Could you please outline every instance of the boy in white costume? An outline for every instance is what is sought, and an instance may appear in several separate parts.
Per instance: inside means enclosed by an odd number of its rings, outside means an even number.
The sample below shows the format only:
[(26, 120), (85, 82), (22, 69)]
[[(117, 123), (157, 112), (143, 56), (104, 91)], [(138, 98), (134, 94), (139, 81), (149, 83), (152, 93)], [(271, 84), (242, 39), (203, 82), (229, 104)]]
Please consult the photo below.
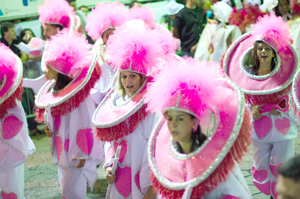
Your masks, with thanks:
[(3, 44), (0, 43), (0, 52), (1, 50), (0, 59), (0, 128), (1, 132), (0, 137), (0, 180), (1, 198), (6, 199), (11, 198), (24, 199), (24, 163), (27, 159), (27, 156), (31, 154), (35, 151), (35, 147), (32, 141), (28, 135), (27, 122), (25, 113), (20, 102), (22, 97), (23, 90), (21, 82), (22, 82), (23, 68), (21, 60), (8, 48)]

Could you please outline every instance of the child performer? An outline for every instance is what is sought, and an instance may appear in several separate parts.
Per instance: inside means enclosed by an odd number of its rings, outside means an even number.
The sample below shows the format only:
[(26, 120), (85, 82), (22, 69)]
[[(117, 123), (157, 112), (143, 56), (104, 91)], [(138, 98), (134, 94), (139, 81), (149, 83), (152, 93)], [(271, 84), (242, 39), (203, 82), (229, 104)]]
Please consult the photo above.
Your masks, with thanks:
[[(250, 143), (250, 118), (249, 113), (245, 108), (243, 94), (237, 87), (225, 82), (218, 70), (219, 66), (213, 62), (197, 62), (188, 60), (170, 62), (168, 67), (150, 87), (146, 95), (148, 110), (162, 112), (163, 116), (152, 133), (149, 141), (148, 158), (152, 172), (152, 181), (154, 186), (161, 198), (191, 198), (195, 199), (230, 198), (242, 198), (247, 199), (252, 198), (248, 187), (236, 163), (240, 161), (245, 154)], [(203, 132), (209, 127), (210, 122), (206, 122), (208, 118), (215, 123), (206, 136)]]
[(87, 22), (86, 29), (87, 33), (92, 39), (97, 40), (94, 45), (93, 49), (98, 55), (98, 62), (101, 67), (102, 72), (102, 76), (100, 80), (96, 83), (95, 88), (98, 92), (100, 96), (96, 97), (100, 99), (94, 103), (99, 104), (104, 96), (106, 95), (109, 89), (111, 89), (115, 73), (111, 67), (106, 63), (107, 57), (109, 56), (106, 52), (107, 42), (110, 35), (112, 35), (116, 28), (122, 24), (127, 21), (128, 15), (128, 10), (126, 9), (124, 4), (121, 4), (115, 1), (111, 3), (99, 3), (96, 7), (87, 18)]
[[(148, 140), (151, 132), (154, 127), (156, 120), (155, 114), (151, 114), (146, 111), (146, 106), (144, 103), (144, 97), (148, 85), (152, 79), (152, 70), (158, 63), (158, 58), (162, 52), (159, 42), (155, 38), (155, 34), (144, 26), (144, 22), (140, 20), (132, 20), (120, 26), (114, 33), (108, 41), (107, 53), (111, 55), (110, 64), (113, 68), (118, 69), (118, 81), (116, 87), (107, 94), (96, 110), (93, 116), (93, 123), (97, 128), (97, 138), (106, 142), (105, 147), (105, 161), (104, 168), (106, 172), (106, 178), (109, 184), (109, 188), (107, 192), (107, 198), (114, 199), (135, 198), (139, 199), (146, 198), (144, 199), (156, 198), (156, 194), (153, 193), (152, 184), (150, 178), (150, 170), (147, 155), (147, 150)], [(113, 164), (118, 146), (122, 147), (119, 157), (118, 166), (115, 175), (113, 173)]]
[(26, 116), (20, 101), (21, 101), (23, 91), (22, 84), (23, 68), (21, 60), (7, 47), (3, 44), (0, 43), (0, 118), (0, 186), (2, 199), (16, 198), (20, 199), (24, 199), (24, 163), (29, 155), (35, 151), (35, 147), (32, 141), (28, 135), (28, 132)]
[(89, 93), (96, 81), (100, 78), (101, 70), (97, 62), (97, 54), (88, 51), (89, 46), (83, 35), (75, 33), (69, 34), (67, 29), (52, 37), (48, 44), (45, 54), (45, 63), (47, 67), (46, 76), (48, 80), (40, 90), (35, 101), (37, 107), (36, 114), (37, 121), (44, 121), (48, 126), (47, 133), (52, 143), (52, 147), (53, 163), (58, 165), (58, 170), (59, 178), (62, 190), (62, 196), (66, 199), (82, 199), (86, 198), (87, 181), (91, 190), (97, 178), (96, 164), (101, 164), (103, 155), (102, 143), (94, 139), (94, 131), (91, 119), (93, 113), (95, 109), (95, 105)]
[[(274, 13), (269, 14), (271, 15), (266, 15), (257, 22), (253, 27), (253, 32), (242, 36), (230, 47), (224, 58), (224, 69), (226, 76), (236, 83), (245, 93), (247, 102), (251, 108), (253, 120), (252, 138), (253, 142), (253, 164), (252, 171), (254, 179), (253, 183), (260, 191), (267, 195), (271, 195), (276, 198), (275, 186), (277, 179), (277, 168), (281, 166), (285, 161), (294, 156), (294, 140), (297, 135), (297, 122), (295, 117), (293, 100), (290, 94), (291, 90), (291, 84), (298, 67), (298, 56), (291, 44), (288, 28), (281, 17), (276, 17)], [(245, 67), (245, 60), (252, 56), (252, 64)]]

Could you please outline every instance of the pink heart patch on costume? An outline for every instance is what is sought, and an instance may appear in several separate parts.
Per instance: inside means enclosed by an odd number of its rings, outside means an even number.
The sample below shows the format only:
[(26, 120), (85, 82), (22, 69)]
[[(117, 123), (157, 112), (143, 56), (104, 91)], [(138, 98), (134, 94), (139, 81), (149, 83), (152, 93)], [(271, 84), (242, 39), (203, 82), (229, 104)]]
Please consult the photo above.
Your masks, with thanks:
[(263, 116), (263, 117), (259, 119), (254, 121), (254, 128), (256, 133), (259, 138), (260, 139), (264, 138), (269, 132), (270, 131), (272, 127), (272, 123), (271, 119), (267, 116)]
[(3, 120), (2, 125), (2, 135), (3, 139), (10, 139), (14, 137), (19, 133), (22, 128), (23, 124), (23, 122), (19, 120), (16, 116), (12, 115), (10, 115)]
[(2, 199), (17, 199), (17, 195), (14, 193), (13, 192), (9, 193), (8, 194), (3, 191), (1, 191), (1, 195)]
[(259, 191), (260, 191), (266, 195), (271, 195), (271, 191), (270, 188), (271, 184), (270, 181), (269, 181), (264, 184), (260, 184), (254, 181), (253, 182), (253, 183)]
[(242, 198), (230, 195), (225, 195), (227, 196), (222, 197), (222, 199), (240, 199)]
[(65, 151), (67, 151), (68, 153), (69, 147), (69, 139), (66, 139), (64, 143), (64, 147)]
[(93, 140), (94, 142), (93, 136), (93, 132), (91, 128), (87, 129), (80, 129), (77, 133), (76, 142), (78, 146), (82, 151), (88, 155), (90, 155), (91, 152), (93, 147)]
[(281, 134), (286, 135), (290, 127), (290, 120), (286, 118), (281, 119), (277, 118), (275, 121), (275, 126), (276, 128)]
[(140, 177), (139, 179), (140, 175), (140, 170), (137, 174), (136, 172), (135, 179), (135, 181), (136, 185), (141, 192), (140, 181)]
[(57, 136), (55, 137), (56, 141), (56, 146), (57, 158), (58, 162), (59, 162), (62, 150), (63, 145), (62, 140), (60, 136)]
[(56, 116), (58, 117), (55, 117), (55, 120), (56, 130), (58, 133), (60, 125), (61, 124), (61, 120), (60, 116)]
[(268, 176), (268, 170), (264, 169), (256, 170), (255, 167), (252, 167), (252, 172), (254, 179), (260, 182), (263, 182)]
[(272, 195), (276, 198), (278, 198), (278, 193), (276, 191), (276, 183), (278, 182), (272, 182), (271, 188), (272, 192)]
[(278, 177), (277, 169), (284, 163), (279, 163), (278, 165), (274, 165), (270, 164), (270, 170), (274, 177), (275, 176), (277, 179)]
[(125, 198), (129, 197), (131, 194), (132, 187), (131, 174), (131, 167), (123, 167), (125, 168), (118, 167), (117, 171), (116, 172), (117, 177), (115, 183), (116, 188), (119, 193)]
[(114, 151), (116, 152), (118, 146), (120, 145), (122, 146), (119, 158), (119, 162), (122, 164), (125, 159), (127, 155), (128, 149), (128, 144), (126, 140), (122, 140), (119, 142), (116, 141), (114, 144)]

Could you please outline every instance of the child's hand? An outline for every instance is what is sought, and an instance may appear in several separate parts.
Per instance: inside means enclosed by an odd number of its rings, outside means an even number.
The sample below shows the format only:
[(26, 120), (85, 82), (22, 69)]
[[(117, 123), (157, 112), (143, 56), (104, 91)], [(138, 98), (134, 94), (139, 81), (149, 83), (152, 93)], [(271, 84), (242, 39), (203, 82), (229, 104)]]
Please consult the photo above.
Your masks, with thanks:
[(111, 175), (112, 171), (112, 167), (107, 167), (106, 170), (106, 177), (107, 181), (109, 184), (113, 184), (114, 183), (116, 179), (116, 175)]
[(46, 126), (44, 132), (45, 130), (46, 135), (50, 138), (52, 137), (53, 133), (49, 131), (51, 130), (48, 128), (50, 127)]
[(79, 159), (79, 162), (77, 166), (76, 167), (76, 168), (80, 168), (84, 167), (86, 160), (84, 159)]

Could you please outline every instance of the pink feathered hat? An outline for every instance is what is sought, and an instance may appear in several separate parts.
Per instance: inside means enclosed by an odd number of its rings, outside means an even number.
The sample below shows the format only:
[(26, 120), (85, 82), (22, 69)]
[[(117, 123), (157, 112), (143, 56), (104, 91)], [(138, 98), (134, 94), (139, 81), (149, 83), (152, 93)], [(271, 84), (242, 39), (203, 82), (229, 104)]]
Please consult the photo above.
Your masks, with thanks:
[(45, 0), (44, 4), (43, 5), (39, 7), (38, 12), (39, 16), (39, 20), (41, 21), (43, 26), (46, 24), (55, 24), (60, 25), (66, 28), (70, 28), (70, 21), (71, 23), (70, 15), (71, 17), (72, 15), (74, 20), (75, 12), (73, 11), (73, 7), (71, 7), (67, 1), (63, 0)]
[(66, 75), (72, 78), (81, 70), (81, 63), (84, 59), (90, 47), (90, 46), (85, 39), (83, 35), (73, 32), (75, 33), (70, 34), (68, 30), (64, 30), (59, 33), (51, 38), (51, 39), (48, 43), (46, 51), (44, 52), (44, 56), (45, 64), (48, 64), (52, 68), (58, 72), (62, 74)]
[(109, 39), (106, 51), (110, 56), (107, 61), (114, 68), (123, 71), (131, 71), (142, 74), (147, 76), (151, 76), (155, 73), (155, 69), (159, 62), (158, 58), (162, 56), (164, 53), (159, 42), (159, 39), (155, 36), (156, 34), (152, 31), (147, 28), (142, 20), (131, 20), (120, 26)]
[(194, 151), (188, 154), (182, 154), (177, 151), (173, 145), (174, 141), (168, 128), (167, 120), (163, 118), (158, 122), (148, 142), (148, 156), (149, 164), (153, 174), (151, 176), (154, 188), (165, 198), (182, 198), (183, 194), (187, 195), (191, 194), (191, 198), (200, 198), (205, 195), (227, 179), (230, 173), (235, 166), (235, 161), (239, 162), (247, 151), (247, 146), (251, 143), (250, 136), (251, 129), (249, 113), (245, 109), (243, 94), (238, 87), (230, 83), (222, 77), (218, 63), (208, 62), (200, 62), (192, 60), (179, 61), (169, 62), (169, 68), (165, 71), (161, 73), (147, 91), (145, 100), (151, 112), (165, 112), (171, 110), (176, 110), (185, 112), (195, 116), (198, 120), (202, 129), (208, 129), (209, 124), (214, 120), (214, 125), (208, 133), (206, 141), (198, 148)]
[[(243, 35), (232, 44), (227, 51), (224, 58), (223, 63), (225, 75), (238, 85), (244, 92), (249, 103), (253, 105), (260, 105), (277, 103), (284, 93), (285, 94), (289, 93), (291, 88), (291, 84), (298, 67), (298, 56), (295, 50), (291, 45), (290, 33), (286, 24), (281, 17), (276, 17), (273, 11), (270, 15), (265, 15), (259, 19), (257, 23), (253, 25), (253, 32)], [(258, 76), (247, 71), (251, 66), (245, 67), (245, 61), (249, 54), (253, 51), (255, 42), (262, 41), (263, 42), (271, 46), (276, 53), (276, 66), (268, 75)]]
[(1, 43), (0, 44), (0, 95), (0, 104), (1, 104), (13, 94), (19, 86), (22, 80), (23, 72), (23, 68), (21, 60), (5, 45)]
[(86, 29), (88, 35), (93, 39), (97, 39), (101, 38), (102, 34), (108, 29), (111, 28), (116, 29), (114, 28), (118, 27), (126, 21), (128, 17), (128, 11), (125, 7), (125, 5), (119, 3), (115, 1), (111, 3), (106, 3), (102, 2), (97, 5), (95, 9), (93, 9), (91, 15), (90, 14), (87, 18), (87, 22)]
[(132, 7), (134, 8), (129, 9), (129, 20), (138, 19), (140, 19), (144, 21), (150, 28), (154, 28), (155, 24), (155, 13), (153, 9), (145, 7), (140, 7), (136, 5), (136, 6)]

